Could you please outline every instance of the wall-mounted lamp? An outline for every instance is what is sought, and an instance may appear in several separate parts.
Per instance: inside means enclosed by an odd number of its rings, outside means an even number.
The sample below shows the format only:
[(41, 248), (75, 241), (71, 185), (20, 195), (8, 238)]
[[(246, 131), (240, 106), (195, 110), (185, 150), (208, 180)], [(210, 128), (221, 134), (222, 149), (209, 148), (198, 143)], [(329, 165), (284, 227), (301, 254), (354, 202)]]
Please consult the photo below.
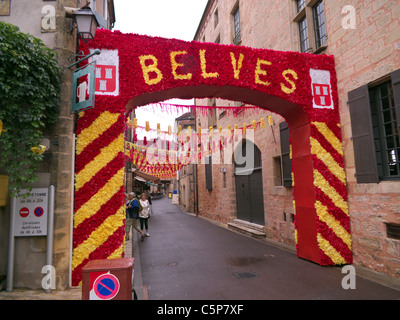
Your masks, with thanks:
[(81, 8), (77, 8), (65, 7), (64, 8), (66, 12), (66, 17), (72, 18), (75, 21), (78, 32), (79, 37), (85, 42), (95, 37), (96, 31), (99, 26), (99, 23), (96, 17), (95, 12), (94, 14), (89, 6), (85, 6)]

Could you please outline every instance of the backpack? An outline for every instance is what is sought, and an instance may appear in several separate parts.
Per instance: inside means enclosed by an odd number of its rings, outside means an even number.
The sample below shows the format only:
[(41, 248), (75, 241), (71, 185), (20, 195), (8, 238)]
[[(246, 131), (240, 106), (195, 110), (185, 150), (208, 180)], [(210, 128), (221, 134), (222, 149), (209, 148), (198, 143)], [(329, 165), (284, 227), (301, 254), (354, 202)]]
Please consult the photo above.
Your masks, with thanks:
[(142, 211), (143, 208), (139, 201), (137, 199), (133, 199), (131, 203), (132, 203), (132, 208), (137, 209), (139, 210), (137, 211)]
[(131, 203), (132, 204), (132, 208), (138, 209), (139, 207), (139, 201), (138, 203), (137, 199), (133, 199)]

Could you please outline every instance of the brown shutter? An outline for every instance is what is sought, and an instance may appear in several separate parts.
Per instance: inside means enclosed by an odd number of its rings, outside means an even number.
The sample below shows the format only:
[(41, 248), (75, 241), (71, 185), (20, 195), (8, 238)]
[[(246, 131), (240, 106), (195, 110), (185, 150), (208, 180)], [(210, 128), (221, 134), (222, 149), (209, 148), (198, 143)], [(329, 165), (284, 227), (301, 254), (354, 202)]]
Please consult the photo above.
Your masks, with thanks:
[(348, 101), (351, 120), (353, 147), (354, 151), (356, 175), (357, 183), (379, 183), (379, 179), (377, 165), (372, 125), (368, 85), (365, 85), (348, 93)]
[(210, 191), (212, 191), (212, 156), (210, 156), (205, 159), (206, 161), (205, 167), (206, 189)]
[(290, 157), (290, 149), (289, 128), (287, 122), (284, 122), (280, 123), (280, 135), (281, 147), (282, 163), (282, 167), (283, 185), (288, 188), (292, 187), (292, 177), (291, 173), (292, 165)]
[(399, 134), (400, 132), (400, 121), (399, 117), (400, 115), (400, 69), (391, 73), (391, 77), (393, 92), (394, 102), (396, 111), (397, 119), (397, 123), (399, 130)]

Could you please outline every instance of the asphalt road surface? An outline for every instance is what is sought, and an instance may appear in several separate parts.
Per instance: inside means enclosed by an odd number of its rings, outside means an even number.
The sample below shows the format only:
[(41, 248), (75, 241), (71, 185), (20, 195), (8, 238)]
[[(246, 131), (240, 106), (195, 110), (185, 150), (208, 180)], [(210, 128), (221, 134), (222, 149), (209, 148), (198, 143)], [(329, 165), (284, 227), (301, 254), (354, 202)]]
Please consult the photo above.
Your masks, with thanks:
[(149, 221), (149, 237), (138, 243), (140, 259), (141, 278), (145, 299), (154, 300), (275, 300), (286, 299), (304, 300), (348, 299), (367, 300), (385, 300), (400, 299), (400, 291), (373, 282), (357, 275), (355, 281), (355, 289), (342, 289), (342, 279), (349, 274), (343, 274), (340, 267), (323, 267), (311, 262), (297, 258), (293, 252), (245, 236), (215, 225), (203, 219), (183, 212), (167, 198), (153, 200), (153, 214)]

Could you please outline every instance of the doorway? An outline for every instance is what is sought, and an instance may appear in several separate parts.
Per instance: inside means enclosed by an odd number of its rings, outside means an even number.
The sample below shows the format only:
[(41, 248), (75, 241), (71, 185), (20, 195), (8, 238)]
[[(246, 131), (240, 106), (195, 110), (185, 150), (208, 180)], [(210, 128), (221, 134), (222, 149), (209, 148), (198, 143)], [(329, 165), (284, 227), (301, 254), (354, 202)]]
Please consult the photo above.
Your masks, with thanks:
[[(263, 184), (262, 181), (262, 171), (261, 152), (255, 144), (248, 140), (244, 140), (236, 149), (234, 158), (235, 170), (236, 201), (237, 207), (237, 218), (242, 220), (261, 225), (265, 224), (264, 215)], [(244, 161), (239, 160), (244, 159)]]

